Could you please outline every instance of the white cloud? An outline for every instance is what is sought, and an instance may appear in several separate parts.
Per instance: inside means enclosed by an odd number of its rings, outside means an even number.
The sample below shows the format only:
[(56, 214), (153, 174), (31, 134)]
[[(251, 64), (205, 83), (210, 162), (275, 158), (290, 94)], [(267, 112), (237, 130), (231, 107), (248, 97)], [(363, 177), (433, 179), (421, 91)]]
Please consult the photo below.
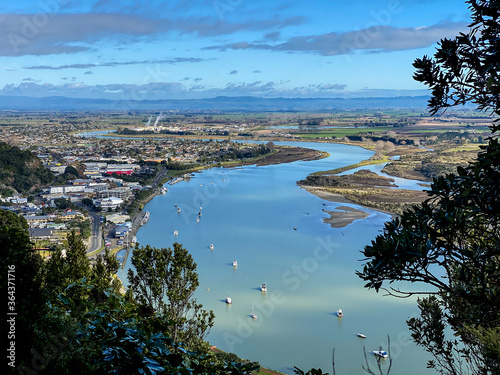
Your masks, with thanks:
[(204, 37), (232, 34), (244, 30), (255, 30), (253, 31), (276, 29), (304, 23), (304, 17), (295, 17), (283, 19), (277, 18), (258, 20), (249, 20), (245, 22), (230, 22), (210, 17), (198, 17), (162, 19), (133, 14), (113, 13), (94, 13), (73, 14), (65, 13), (9, 14), (0, 14), (3, 19), (0, 40), (0, 56), (41, 55), (82, 52), (92, 50), (94, 42), (103, 40), (116, 39), (122, 45), (130, 43), (146, 37), (153, 38), (168, 32), (189, 33)]
[(313, 53), (328, 56), (348, 54), (358, 51), (365, 51), (378, 53), (413, 49), (427, 47), (446, 37), (450, 38), (466, 30), (467, 24), (463, 22), (447, 22), (431, 26), (413, 28), (409, 27), (398, 27), (379, 25), (364, 29), (342, 33), (328, 33), (316, 35), (310, 35), (293, 37), (284, 42), (276, 44), (264, 43), (250, 43), (245, 41), (205, 47), (205, 49), (222, 51), (231, 50), (265, 50), (286, 52)]

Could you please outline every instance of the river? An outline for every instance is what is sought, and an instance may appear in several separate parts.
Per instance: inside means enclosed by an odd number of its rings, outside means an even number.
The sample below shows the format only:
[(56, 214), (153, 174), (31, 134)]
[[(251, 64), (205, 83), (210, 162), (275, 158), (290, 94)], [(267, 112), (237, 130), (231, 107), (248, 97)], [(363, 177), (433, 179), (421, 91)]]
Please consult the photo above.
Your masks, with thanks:
[[(431, 373), (426, 367), (429, 356), (412, 343), (405, 321), (418, 313), (415, 300), (389, 297), (365, 288), (354, 272), (362, 268), (360, 251), (379, 233), (390, 215), (369, 209), (347, 204), (370, 214), (367, 218), (356, 221), (344, 228), (335, 229), (323, 222), (327, 210), (346, 205), (325, 201), (298, 187), (295, 183), (312, 172), (345, 166), (369, 158), (373, 153), (358, 147), (338, 144), (295, 142), (289, 144), (317, 149), (331, 154), (325, 159), (266, 166), (245, 166), (231, 169), (215, 168), (194, 174), (193, 178), (168, 187), (168, 193), (154, 198), (144, 208), (152, 213), (149, 222), (138, 230), (137, 237), (140, 244), (167, 248), (178, 241), (192, 253), (198, 267), (200, 285), (196, 293), (197, 300), (216, 314), (215, 324), (208, 337), (210, 343), (224, 350), (234, 352), (241, 357), (259, 361), (264, 366), (291, 374), (295, 365), (304, 370), (314, 367), (332, 373), (331, 358), (334, 347), (337, 374), (364, 374), (365, 352), (382, 348), (387, 350), (387, 335), (391, 340), (392, 373), (411, 375)], [(118, 275), (125, 281), (130, 261), (130, 255), (124, 269)], [(376, 365), (376, 359), (368, 353), (368, 363), (373, 369)], [(267, 283), (268, 293), (262, 293), (259, 289), (261, 283)], [(228, 294), (233, 300), (232, 306), (223, 302)], [(336, 310), (343, 309), (344, 318), (336, 317)], [(363, 332), (368, 338), (357, 338), (356, 332)], [(258, 317), (255, 321), (249, 316), (253, 309)], [(390, 362), (382, 359), (382, 368), (387, 368)], [(231, 266), (234, 259), (238, 260), (238, 268)], [(182, 209), (178, 214), (175, 203)]]

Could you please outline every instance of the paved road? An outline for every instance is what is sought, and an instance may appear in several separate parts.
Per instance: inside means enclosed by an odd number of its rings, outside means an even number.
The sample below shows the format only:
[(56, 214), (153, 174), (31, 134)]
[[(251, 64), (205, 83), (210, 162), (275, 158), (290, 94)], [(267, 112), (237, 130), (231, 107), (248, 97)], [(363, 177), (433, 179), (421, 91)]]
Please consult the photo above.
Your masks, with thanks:
[(100, 218), (98, 214), (93, 213), (89, 213), (92, 218), (92, 224), (91, 245), (87, 252), (87, 253), (91, 253), (101, 248), (102, 244), (102, 237), (100, 227)]
[(165, 166), (162, 171), (159, 172), (152, 184), (152, 186), (153, 188), (157, 186), (164, 177), (165, 176), (167, 172), (167, 168)]

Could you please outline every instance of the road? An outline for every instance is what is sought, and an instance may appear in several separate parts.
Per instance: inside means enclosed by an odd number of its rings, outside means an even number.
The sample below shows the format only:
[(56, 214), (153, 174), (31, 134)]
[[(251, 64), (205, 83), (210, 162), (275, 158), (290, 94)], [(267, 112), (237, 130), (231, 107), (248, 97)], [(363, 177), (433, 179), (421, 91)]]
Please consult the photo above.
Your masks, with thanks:
[(167, 172), (167, 168), (165, 166), (162, 171), (160, 171), (153, 181), (152, 186), (154, 188), (159, 184), (162, 179), (163, 179)]
[(89, 213), (89, 214), (92, 218), (91, 245), (89, 249), (87, 250), (87, 254), (95, 251), (101, 248), (102, 244), (102, 237), (100, 227), (100, 218), (98, 214), (93, 213)]

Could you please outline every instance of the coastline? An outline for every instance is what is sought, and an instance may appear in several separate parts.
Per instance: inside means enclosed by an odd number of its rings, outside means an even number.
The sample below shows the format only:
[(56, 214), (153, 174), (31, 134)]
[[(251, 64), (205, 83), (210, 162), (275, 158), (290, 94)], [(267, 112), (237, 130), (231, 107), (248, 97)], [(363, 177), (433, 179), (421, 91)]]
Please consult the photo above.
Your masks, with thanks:
[[(363, 219), (369, 216), (369, 214), (362, 210), (344, 206), (338, 206), (335, 211), (322, 210), (331, 216), (328, 218), (324, 218), (324, 222), (330, 224), (332, 228), (343, 228), (357, 220)], [(321, 187), (315, 187), (298, 184), (299, 187), (320, 198), (335, 203), (347, 203), (377, 211), (391, 215), (391, 220), (399, 216), (396, 213), (379, 209), (366, 206), (351, 200), (342, 195), (328, 191)]]

